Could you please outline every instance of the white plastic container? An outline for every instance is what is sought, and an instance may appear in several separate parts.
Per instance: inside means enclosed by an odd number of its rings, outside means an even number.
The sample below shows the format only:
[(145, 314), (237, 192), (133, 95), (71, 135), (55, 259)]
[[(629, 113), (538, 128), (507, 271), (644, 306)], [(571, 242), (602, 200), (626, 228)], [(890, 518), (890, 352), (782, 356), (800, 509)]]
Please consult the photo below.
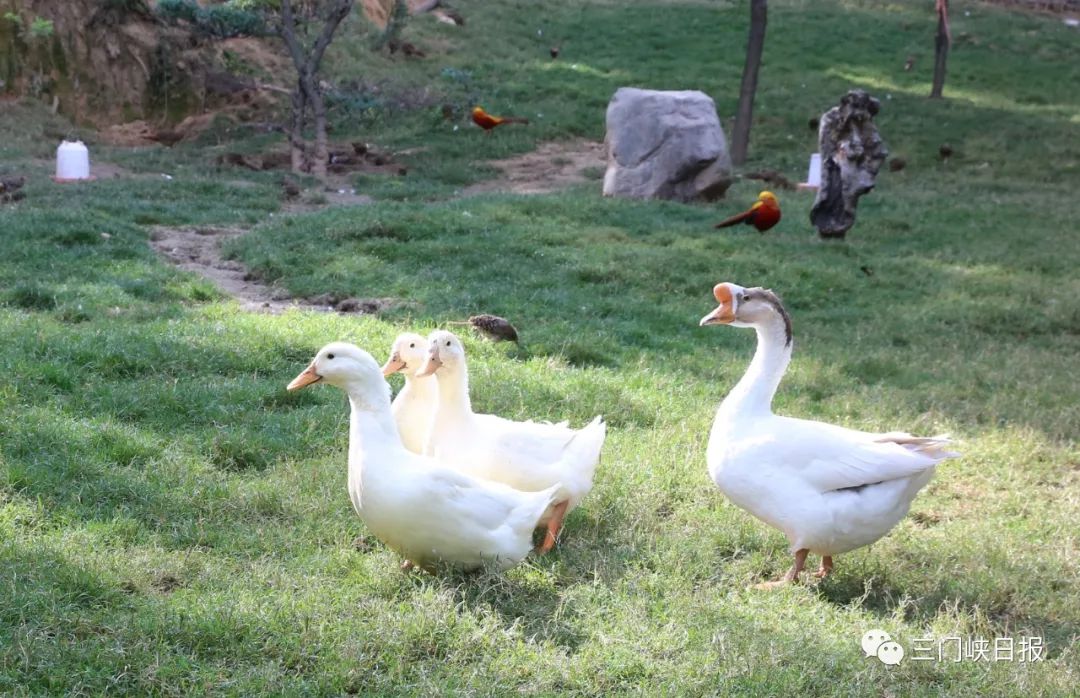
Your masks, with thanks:
[(55, 180), (63, 182), (68, 181), (88, 180), (90, 176), (89, 154), (86, 146), (80, 141), (68, 141), (64, 140), (57, 149), (56, 170)]
[(806, 183), (807, 186), (816, 188), (820, 187), (821, 177), (821, 153), (813, 153), (810, 157), (808, 173)]

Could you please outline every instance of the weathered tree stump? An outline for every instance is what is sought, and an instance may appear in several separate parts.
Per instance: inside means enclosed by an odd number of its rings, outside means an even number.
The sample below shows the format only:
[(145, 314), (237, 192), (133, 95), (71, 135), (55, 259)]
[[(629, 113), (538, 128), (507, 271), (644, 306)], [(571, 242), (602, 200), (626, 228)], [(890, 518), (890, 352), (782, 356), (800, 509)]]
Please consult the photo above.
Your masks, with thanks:
[(819, 132), (819, 148), (822, 158), (822, 180), (809, 217), (822, 238), (843, 238), (855, 222), (855, 211), (859, 197), (873, 189), (877, 173), (889, 154), (872, 119), (880, 109), (880, 102), (861, 90), (852, 90), (842, 98), (839, 105), (822, 115)]

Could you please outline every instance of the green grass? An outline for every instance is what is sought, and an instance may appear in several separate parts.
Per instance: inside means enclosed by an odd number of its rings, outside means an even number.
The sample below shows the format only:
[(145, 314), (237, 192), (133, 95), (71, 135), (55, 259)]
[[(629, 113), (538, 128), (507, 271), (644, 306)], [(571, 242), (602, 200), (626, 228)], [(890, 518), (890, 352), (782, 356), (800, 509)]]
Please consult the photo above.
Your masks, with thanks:
[[(553, 195), (454, 197), (461, 186), (491, 175), (483, 160), (528, 150), (541, 140), (603, 136), (603, 107), (619, 84), (705, 89), (725, 116), (734, 110), (747, 12), (743, 3), (461, 2), (464, 29), (416, 18), (405, 33), (432, 55), (416, 63), (371, 56), (356, 21), (331, 57), (335, 77), (384, 84), (383, 101), (338, 124), (334, 138), (360, 137), (391, 148), (418, 148), (403, 181), (366, 181), (382, 201), (367, 207), (281, 215), (274, 176), (214, 170), (203, 165), (223, 149), (262, 148), (269, 139), (129, 150), (94, 147), (134, 175), (66, 188), (47, 182), (50, 130), (68, 128), (30, 105), (0, 106), (0, 170), (32, 174), (24, 203), (0, 209), (0, 585), (0, 694), (151, 695), (531, 694), (766, 695), (1073, 695), (1080, 692), (1079, 448), (1080, 375), (1080, 211), (1074, 201), (1080, 154), (1080, 95), (1061, 88), (1080, 81), (1076, 36), (1055, 20), (966, 3), (955, 6), (947, 101), (927, 102), (933, 18), (930, 10), (883, 2), (773, 2), (749, 169), (774, 166), (798, 178), (813, 142), (805, 123), (853, 85), (882, 96), (881, 133), (908, 168), (882, 175), (846, 245), (817, 242), (806, 218), (811, 196), (780, 192), (785, 220), (770, 234), (713, 231), (710, 222), (753, 199), (757, 183), (741, 182), (715, 207), (604, 200), (592, 185)], [(382, 357), (398, 330), (427, 329), (481, 310), (510, 317), (524, 336), (520, 350), (467, 338), (477, 408), (514, 417), (584, 420), (603, 412), (611, 426), (595, 490), (570, 519), (559, 549), (500, 576), (407, 576), (352, 512), (345, 490), (347, 405), (336, 390), (283, 391), (323, 342), (346, 338)], [(790, 564), (783, 537), (724, 500), (708, 479), (703, 455), (715, 407), (747, 366), (754, 340), (746, 330), (696, 327), (721, 279), (770, 286), (783, 296), (795, 321), (796, 355), (777, 399), (777, 411), (863, 428), (953, 432), (965, 457), (946, 464), (893, 533), (871, 547), (838, 558), (835, 575), (821, 583), (764, 594), (745, 587), (780, 574)], [(256, 225), (228, 249), (258, 274), (301, 295), (330, 292), (403, 301), (379, 319), (296, 313), (278, 317), (246, 314), (205, 282), (160, 263), (146, 245), (149, 224)], [(857, 640), (874, 626), (886, 629), (909, 650), (915, 637), (1042, 635), (1048, 648), (1044, 663), (910, 662), (892, 668), (862, 657)], [(529, 115), (535, 124), (489, 137), (440, 120), (443, 100)], [(430, 85), (432, 107), (406, 110), (387, 96)], [(547, 59), (548, 36), (563, 43), (559, 62)], [(947, 165), (936, 160), (942, 141), (958, 152)], [(920, 56), (912, 73), (901, 70), (909, 52)]]

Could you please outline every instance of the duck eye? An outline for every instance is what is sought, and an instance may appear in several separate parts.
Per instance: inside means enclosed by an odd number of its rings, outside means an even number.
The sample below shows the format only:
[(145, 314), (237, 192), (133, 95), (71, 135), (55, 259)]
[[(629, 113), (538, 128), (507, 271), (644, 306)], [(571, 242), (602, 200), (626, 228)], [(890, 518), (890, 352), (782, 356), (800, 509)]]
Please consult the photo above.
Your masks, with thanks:
[(451, 342), (449, 340), (446, 342), (446, 346), (449, 347), (451, 346)]
[(749, 295), (745, 294), (741, 296), (740, 301), (743, 302), (750, 300), (750, 299)]
[(327, 359), (329, 360), (333, 360), (335, 357), (333, 353), (327, 355)]
[(415, 348), (415, 341), (414, 343), (410, 343), (409, 347), (411, 348)]

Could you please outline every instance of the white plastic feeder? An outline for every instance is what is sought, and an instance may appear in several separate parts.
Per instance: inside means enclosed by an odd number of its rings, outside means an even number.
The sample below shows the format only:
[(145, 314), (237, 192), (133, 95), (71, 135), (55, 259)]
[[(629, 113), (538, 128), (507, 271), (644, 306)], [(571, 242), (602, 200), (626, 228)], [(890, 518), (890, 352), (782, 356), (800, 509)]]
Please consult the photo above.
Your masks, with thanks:
[(806, 181), (798, 185), (798, 189), (817, 189), (820, 187), (821, 175), (821, 157), (820, 153), (813, 153), (810, 157), (808, 172)]
[(56, 168), (55, 180), (59, 182), (70, 182), (90, 179), (89, 153), (87, 147), (80, 141), (68, 141), (64, 140), (57, 149)]

